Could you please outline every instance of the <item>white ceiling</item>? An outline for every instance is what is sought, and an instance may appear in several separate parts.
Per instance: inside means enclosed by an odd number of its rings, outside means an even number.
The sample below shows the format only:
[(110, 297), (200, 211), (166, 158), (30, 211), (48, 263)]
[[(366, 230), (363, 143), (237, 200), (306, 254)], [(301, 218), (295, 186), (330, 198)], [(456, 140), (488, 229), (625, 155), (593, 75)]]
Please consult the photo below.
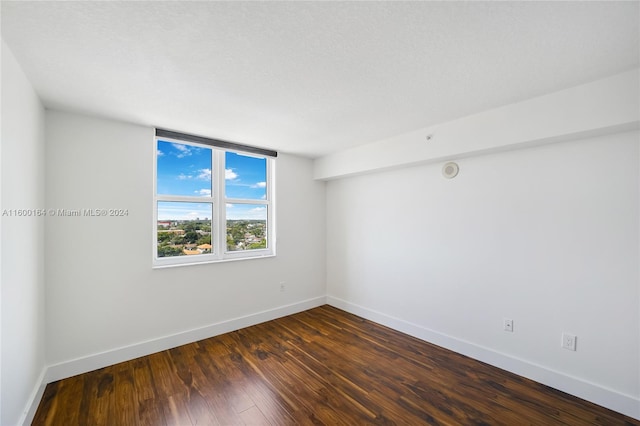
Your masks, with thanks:
[(640, 2), (158, 2), (1, 2), (2, 36), (19, 61), (46, 107), (92, 114), (315, 157), (601, 78), (639, 65)]

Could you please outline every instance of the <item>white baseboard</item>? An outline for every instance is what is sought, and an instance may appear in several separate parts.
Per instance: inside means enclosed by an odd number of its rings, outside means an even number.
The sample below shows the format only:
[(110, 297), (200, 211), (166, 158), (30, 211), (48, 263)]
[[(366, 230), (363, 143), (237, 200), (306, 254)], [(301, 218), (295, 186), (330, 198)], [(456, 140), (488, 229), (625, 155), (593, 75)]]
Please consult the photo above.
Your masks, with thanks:
[[(191, 330), (150, 340), (127, 346), (48, 366), (43, 377), (44, 386), (48, 383), (91, 371), (108, 366), (179, 346), (240, 329), (320, 306), (326, 303), (326, 298), (321, 296), (249, 315), (228, 320)], [(36, 399), (36, 409), (40, 400)]]
[(640, 420), (640, 399), (611, 390), (517, 358), (444, 334), (429, 329), (421, 326), (332, 296), (326, 296), (327, 304), (420, 339), (516, 374), (578, 397), (631, 417)]
[(31, 425), (36, 412), (43, 395), (46, 386), (45, 377), (47, 368), (45, 366), (42, 370), (34, 388), (31, 394), (27, 403), (26, 408), (23, 413), (20, 417), (18, 424), (21, 425)]

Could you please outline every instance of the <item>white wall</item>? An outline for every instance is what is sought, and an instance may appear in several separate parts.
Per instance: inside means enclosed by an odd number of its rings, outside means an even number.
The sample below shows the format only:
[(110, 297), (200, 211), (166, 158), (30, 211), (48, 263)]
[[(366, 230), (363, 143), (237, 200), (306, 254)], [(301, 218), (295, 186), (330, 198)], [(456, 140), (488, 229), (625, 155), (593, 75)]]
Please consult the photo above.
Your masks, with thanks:
[[(449, 181), (441, 176), (442, 162), (330, 181), (327, 186), (327, 293), (330, 302), (457, 350), (565, 390), (636, 417), (640, 416), (640, 378), (639, 236), (639, 133), (635, 131), (461, 159), (459, 176)], [(562, 331), (578, 335), (578, 351), (571, 352), (559, 347)], [(503, 316), (514, 319), (515, 333), (502, 331)]]
[[(15, 425), (27, 419), (26, 412), (37, 395), (45, 366), (44, 287), (44, 218), (2, 216), (1, 256), (1, 338), (1, 411), (0, 424), (5, 425)], [(39, 100), (12, 53), (2, 40), (2, 115), (1, 210), (20, 209), (36, 209), (44, 207), (44, 134), (45, 112)]]
[[(47, 321), (47, 360), (50, 365), (80, 364), (77, 359), (94, 357), (95, 362), (86, 363), (87, 369), (144, 353), (171, 344), (176, 345), (191, 338), (201, 338), (219, 329), (211, 326), (245, 317), (269, 320), (269, 314), (255, 318), (256, 313), (274, 311), (290, 305), (301, 306), (308, 301), (317, 304), (324, 303), (325, 285), (325, 184), (312, 179), (312, 161), (288, 155), (280, 155), (277, 160), (277, 257), (153, 270), (151, 264), (154, 132), (151, 128), (66, 113), (47, 111), (47, 161), (46, 190), (47, 206), (55, 209), (114, 208), (128, 209), (130, 216), (117, 218), (101, 217), (47, 217), (46, 227)], [(47, 380), (78, 372), (78, 367), (57, 368)], [(182, 334), (181, 338), (145, 345), (146, 342)], [(286, 281), (286, 292), (280, 292), (280, 281)], [(133, 351), (120, 351), (132, 345), (138, 347)], [(116, 354), (98, 359), (104, 352)]]

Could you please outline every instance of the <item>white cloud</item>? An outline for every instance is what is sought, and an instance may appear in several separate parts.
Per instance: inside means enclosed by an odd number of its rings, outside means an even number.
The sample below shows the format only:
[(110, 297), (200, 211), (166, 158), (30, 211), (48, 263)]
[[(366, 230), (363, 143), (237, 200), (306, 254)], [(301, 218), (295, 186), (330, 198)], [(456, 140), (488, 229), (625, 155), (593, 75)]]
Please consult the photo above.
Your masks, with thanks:
[(176, 155), (178, 158), (182, 158), (191, 155), (191, 151), (190, 148), (185, 145), (175, 143), (171, 145), (180, 152)]
[(266, 188), (266, 182), (257, 182), (257, 183), (251, 186), (251, 188)]
[(232, 170), (234, 169), (225, 169), (225, 179), (228, 180), (233, 180), (237, 178), (238, 176), (239, 175)]
[(162, 151), (158, 150), (157, 151), (157, 156), (159, 157), (164, 156), (164, 153)]
[(211, 195), (211, 189), (205, 189), (207, 188), (194, 191), (197, 194), (204, 197), (210, 197)]
[(185, 180), (190, 179), (193, 177), (190, 175), (186, 175), (183, 173), (182, 173), (176, 178), (179, 180)]
[(267, 207), (259, 205), (239, 204), (235, 204), (233, 205), (227, 204), (227, 219), (234, 220), (267, 220)]
[(211, 169), (200, 169), (199, 172), (199, 176), (198, 174), (197, 179), (208, 181), (211, 181), (211, 177), (212, 173)]

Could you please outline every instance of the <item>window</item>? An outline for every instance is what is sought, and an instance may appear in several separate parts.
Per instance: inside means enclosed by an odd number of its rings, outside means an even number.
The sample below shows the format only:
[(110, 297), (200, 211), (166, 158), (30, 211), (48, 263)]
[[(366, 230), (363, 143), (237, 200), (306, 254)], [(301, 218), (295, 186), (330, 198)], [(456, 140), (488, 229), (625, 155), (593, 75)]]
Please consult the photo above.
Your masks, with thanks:
[(221, 261), (235, 259), (271, 256), (275, 254), (274, 182), (275, 152), (226, 142), (157, 129), (155, 141), (154, 230), (153, 252), (154, 266), (163, 266)]

